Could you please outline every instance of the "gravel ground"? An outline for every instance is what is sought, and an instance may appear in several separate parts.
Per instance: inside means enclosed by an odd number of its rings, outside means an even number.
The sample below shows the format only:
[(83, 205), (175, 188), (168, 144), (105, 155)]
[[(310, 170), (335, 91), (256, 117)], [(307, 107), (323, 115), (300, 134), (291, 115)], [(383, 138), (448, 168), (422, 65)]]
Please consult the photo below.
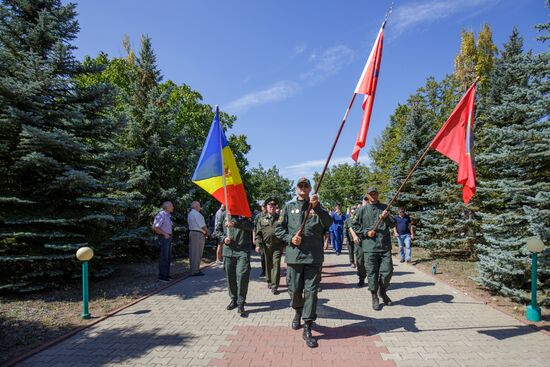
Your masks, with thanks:
[[(158, 262), (139, 263), (119, 265), (115, 267), (115, 273), (106, 279), (96, 280), (90, 279), (89, 309), (92, 316), (91, 320), (81, 320), (82, 304), (81, 282), (66, 285), (62, 288), (33, 294), (4, 296), (0, 297), (0, 365), (7, 361), (28, 351), (45, 342), (51, 341), (73, 329), (87, 324), (94, 320), (143, 296), (165, 285), (157, 280), (158, 270)], [(178, 259), (172, 264), (171, 275), (175, 278), (180, 278), (189, 272), (188, 259)], [(213, 255), (212, 249), (206, 249), (204, 262), (210, 262)]]

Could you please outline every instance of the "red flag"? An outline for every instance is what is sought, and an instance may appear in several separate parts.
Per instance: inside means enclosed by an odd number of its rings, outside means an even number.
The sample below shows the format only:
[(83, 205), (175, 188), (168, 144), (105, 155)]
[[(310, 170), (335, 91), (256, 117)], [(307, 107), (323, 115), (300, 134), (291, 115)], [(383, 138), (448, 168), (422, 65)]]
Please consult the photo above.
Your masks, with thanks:
[(379, 32), (368, 59), (359, 81), (355, 90), (355, 94), (363, 94), (365, 95), (362, 107), (364, 113), (360, 129), (352, 155), (352, 157), (356, 162), (358, 159), (360, 150), (365, 146), (375, 94), (378, 80), (382, 55), (383, 41), (383, 33), (385, 21)]
[(430, 145), (430, 147), (438, 151), (458, 164), (458, 174), (457, 183), (463, 185), (463, 200), (466, 205), (470, 201), (476, 190), (476, 178), (475, 167), (473, 159), (473, 135), (475, 91), (476, 82), (474, 82), (457, 105), (441, 129), (435, 137)]

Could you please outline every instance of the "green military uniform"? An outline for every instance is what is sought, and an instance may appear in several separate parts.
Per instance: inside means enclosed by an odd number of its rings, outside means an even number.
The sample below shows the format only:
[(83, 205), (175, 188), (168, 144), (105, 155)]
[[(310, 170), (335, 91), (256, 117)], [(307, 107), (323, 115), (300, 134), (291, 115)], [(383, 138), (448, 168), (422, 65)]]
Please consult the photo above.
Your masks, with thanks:
[(357, 273), (359, 279), (366, 279), (367, 274), (364, 261), (364, 255), (363, 250), (360, 244), (355, 244), (352, 236), (350, 232), (354, 216), (347, 219), (344, 224), (344, 233), (346, 237), (348, 244), (350, 263), (356, 263)]
[(367, 270), (369, 291), (378, 291), (379, 283), (381, 279), (386, 290), (390, 282), (393, 270), (393, 266), (391, 254), (391, 238), (389, 229), (395, 225), (395, 221), (391, 215), (382, 220), (376, 231), (376, 235), (370, 239), (367, 234), (373, 227), (378, 218), (387, 207), (385, 204), (378, 203), (376, 204), (367, 204), (357, 209), (351, 227), (362, 240), (360, 247), (364, 253), (364, 263)]
[(323, 248), (323, 235), (333, 222), (328, 211), (322, 207), (320, 203), (311, 211), (303, 231), (301, 244), (297, 247), (290, 242), (299, 230), (309, 205), (309, 200), (297, 200), (287, 203), (283, 209), (275, 230), (275, 235), (286, 243), (287, 283), (292, 306), (305, 322), (310, 322), (316, 319), (317, 294), (321, 275), (321, 267), (324, 259)]
[(275, 236), (275, 228), (280, 215), (266, 213), (260, 215), (255, 227), (256, 239), (256, 245), (261, 248), (262, 252), (264, 253), (266, 266), (266, 280), (271, 289), (276, 291), (279, 286), (280, 280), (280, 265), (282, 252), (285, 245), (284, 241)]
[[(219, 241), (224, 243), (222, 254), (224, 258), (224, 268), (227, 278), (229, 295), (232, 300), (236, 301), (238, 305), (244, 305), (246, 300), (247, 293), (250, 274), (250, 256), (252, 245), (252, 232), (254, 228), (252, 221), (244, 217), (235, 217), (229, 216), (229, 220), (235, 223), (234, 227), (230, 228), (225, 226), (225, 220), (217, 223), (215, 234)], [(224, 240), (227, 236), (231, 238), (230, 244), (225, 244)]]
[(355, 247), (354, 244), (353, 239), (349, 230), (351, 223), (353, 217), (348, 217), (344, 222), (344, 235), (346, 239), (348, 246), (350, 264), (355, 264), (355, 255), (354, 251)]
[[(264, 251), (260, 251), (261, 268), (262, 272), (260, 276), (260, 277), (264, 276), (266, 272), (265, 255)], [(254, 233), (257, 226), (258, 222), (260, 218), (264, 213), (263, 212), (259, 212), (254, 218)], [(253, 248), (255, 248), (257, 244), (255, 243), (253, 243)], [(257, 242), (257, 241), (255, 238), (255, 242)]]

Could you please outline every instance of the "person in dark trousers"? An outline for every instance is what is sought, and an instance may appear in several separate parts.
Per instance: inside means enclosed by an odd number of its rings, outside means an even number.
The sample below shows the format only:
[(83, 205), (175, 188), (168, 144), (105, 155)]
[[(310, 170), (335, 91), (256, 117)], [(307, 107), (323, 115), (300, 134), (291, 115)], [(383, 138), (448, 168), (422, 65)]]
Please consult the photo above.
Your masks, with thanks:
[[(366, 193), (367, 204), (359, 208), (356, 213), (351, 227), (358, 236), (355, 243), (360, 244), (364, 252), (368, 278), (368, 288), (371, 293), (372, 299), (372, 306), (374, 310), (379, 311), (380, 307), (378, 295), (380, 295), (386, 305), (390, 306), (392, 303), (386, 292), (392, 276), (393, 270), (393, 266), (391, 252), (391, 237), (389, 229), (396, 225), (394, 220), (387, 209), (387, 205), (380, 203), (378, 199), (378, 190), (372, 186)], [(381, 221), (378, 228), (374, 229), (374, 225), (380, 217)]]
[[(303, 337), (308, 347), (313, 348), (318, 346), (317, 340), (312, 336), (312, 325), (317, 316), (317, 307), (318, 291), (324, 257), (323, 250), (323, 236), (333, 222), (328, 211), (322, 207), (316, 194), (309, 197), (311, 190), (310, 180), (302, 176), (297, 182), (297, 199), (286, 204), (281, 213), (275, 231), (276, 236), (285, 242), (287, 246), (285, 259), (287, 264), (287, 278), (288, 290), (291, 300), (291, 306), (296, 312), (291, 324), (292, 329), (296, 330), (300, 328), (300, 318), (305, 322), (303, 333)], [(311, 209), (308, 219), (301, 233), (299, 233), (302, 223), (311, 203)]]
[(409, 263), (412, 261), (411, 246), (412, 242), (414, 239), (414, 230), (410, 216), (406, 213), (404, 207), (398, 207), (398, 215), (394, 217), (395, 222), (396, 224), (394, 228), (394, 235), (397, 239), (399, 245), (400, 261), (401, 263), (405, 262)]
[(162, 205), (162, 210), (158, 212), (154, 219), (152, 227), (154, 232), (157, 234), (157, 242), (160, 248), (159, 271), (158, 280), (164, 282), (168, 282), (173, 279), (170, 275), (171, 256), (172, 248), (172, 236), (173, 224), (171, 218), (171, 214), (174, 209), (172, 202), (166, 200)]
[(336, 204), (334, 210), (331, 215), (332, 220), (332, 224), (329, 230), (330, 235), (330, 239), (332, 247), (336, 254), (336, 255), (340, 255), (342, 250), (343, 236), (344, 223), (347, 218), (346, 214), (342, 212), (339, 204)]
[(215, 235), (220, 241), (224, 243), (222, 253), (224, 260), (224, 267), (227, 279), (230, 302), (226, 309), (231, 310), (238, 307), (237, 312), (243, 316), (245, 309), (246, 298), (248, 289), (250, 273), (250, 255), (252, 247), (252, 234), (254, 227), (253, 223), (249, 218), (241, 217), (228, 216), (227, 220), (219, 221), (216, 227)]
[(354, 205), (350, 209), (349, 216), (344, 222), (344, 236), (346, 240), (348, 247), (350, 265), (352, 268), (356, 268), (355, 253), (355, 247), (350, 229), (351, 223), (355, 214), (356, 209)]
[[(260, 250), (261, 268), (261, 273), (258, 278), (265, 278), (266, 274), (266, 266), (264, 253)], [(265, 200), (264, 202), (261, 206), (261, 212), (260, 212), (255, 215), (253, 219), (254, 223), (254, 227), (256, 228), (258, 221), (262, 215), (266, 213), (267, 209), (266, 208)], [(254, 229), (253, 236), (253, 246), (257, 246), (256, 243), (256, 232)]]
[(275, 236), (274, 231), (279, 215), (275, 212), (279, 201), (274, 197), (270, 197), (265, 200), (267, 210), (265, 214), (261, 214), (255, 225), (256, 252), (264, 254), (266, 269), (266, 277), (267, 285), (273, 294), (277, 295), (280, 282), (280, 268), (281, 256), (285, 246), (283, 241)]

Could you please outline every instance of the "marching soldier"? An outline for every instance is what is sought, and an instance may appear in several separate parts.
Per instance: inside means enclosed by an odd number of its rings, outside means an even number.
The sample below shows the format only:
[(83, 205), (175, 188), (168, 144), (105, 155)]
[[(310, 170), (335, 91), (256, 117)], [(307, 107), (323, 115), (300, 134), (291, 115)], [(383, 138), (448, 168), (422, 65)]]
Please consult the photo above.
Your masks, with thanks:
[(275, 197), (270, 197), (265, 201), (266, 207), (266, 213), (260, 214), (255, 227), (256, 248), (256, 252), (262, 251), (265, 257), (266, 275), (266, 281), (273, 294), (277, 295), (280, 281), (280, 267), (281, 257), (285, 244), (282, 240), (275, 236), (274, 232), (279, 216), (276, 212), (278, 201)]
[[(291, 325), (294, 330), (300, 329), (301, 318), (305, 321), (303, 336), (307, 346), (313, 348), (319, 346), (316, 340), (312, 335), (312, 323), (316, 318), (317, 296), (321, 273), (321, 267), (324, 259), (323, 250), (323, 235), (329, 228), (332, 222), (329, 212), (321, 206), (315, 193), (310, 199), (311, 185), (307, 178), (303, 177), (297, 181), (297, 199), (286, 204), (278, 221), (275, 231), (276, 236), (287, 244), (286, 254), (288, 290), (291, 300), (291, 307), (296, 311)], [(298, 233), (310, 204), (312, 209), (302, 232)]]
[[(360, 243), (361, 242), (357, 234), (353, 230), (352, 226), (353, 220), (357, 211), (360, 206), (358, 203), (357, 207), (352, 207), (350, 213), (351, 217), (346, 220), (345, 225), (345, 236), (346, 234), (350, 254), (349, 254), (352, 267), (356, 267), (359, 280), (357, 286), (359, 288), (365, 287), (365, 278), (367, 277), (367, 273), (365, 265), (364, 254), (363, 250)], [(355, 262), (352, 261), (355, 259)]]
[(354, 216), (356, 211), (355, 206), (352, 206), (350, 210), (350, 214), (348, 218), (344, 221), (344, 236), (345, 236), (348, 247), (350, 266), (353, 268), (357, 267), (356, 266), (355, 255), (355, 248), (353, 240), (352, 235), (350, 231), (351, 222)]
[(216, 227), (215, 234), (218, 239), (224, 244), (222, 252), (224, 259), (224, 268), (228, 284), (228, 290), (231, 301), (226, 310), (238, 308), (237, 312), (243, 315), (245, 311), (244, 307), (247, 293), (250, 274), (250, 254), (252, 246), (252, 234), (254, 226), (251, 220), (245, 217), (236, 217), (228, 216), (227, 219), (218, 222)]
[[(372, 296), (372, 308), (377, 311), (380, 310), (378, 292), (386, 305), (390, 306), (392, 303), (391, 299), (386, 295), (386, 290), (390, 282), (393, 270), (393, 266), (391, 254), (391, 238), (389, 228), (392, 228), (395, 224), (393, 217), (389, 215), (386, 205), (379, 202), (378, 197), (378, 190), (372, 186), (368, 191), (366, 195), (367, 204), (361, 207), (357, 210), (351, 227), (358, 236), (355, 240), (355, 244), (360, 244), (364, 253), (368, 277), (368, 288)], [(377, 229), (373, 231), (374, 223), (381, 217), (381, 221)]]

